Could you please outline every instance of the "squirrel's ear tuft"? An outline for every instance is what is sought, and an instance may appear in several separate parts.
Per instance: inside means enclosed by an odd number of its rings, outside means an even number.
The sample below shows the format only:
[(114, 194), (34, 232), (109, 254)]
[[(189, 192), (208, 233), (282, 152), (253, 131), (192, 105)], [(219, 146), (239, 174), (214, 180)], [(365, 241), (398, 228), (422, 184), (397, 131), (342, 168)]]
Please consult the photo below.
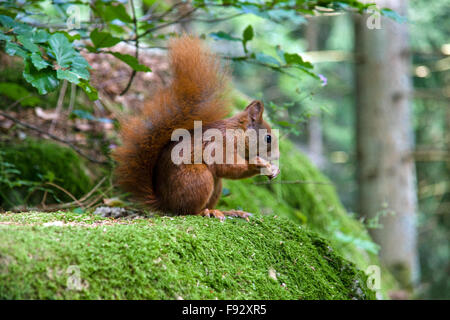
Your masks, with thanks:
[(256, 100), (254, 101), (253, 101), (247, 106), (245, 110), (249, 116), (250, 119), (252, 123), (255, 123), (262, 122), (262, 117), (264, 109), (263, 103), (260, 101)]

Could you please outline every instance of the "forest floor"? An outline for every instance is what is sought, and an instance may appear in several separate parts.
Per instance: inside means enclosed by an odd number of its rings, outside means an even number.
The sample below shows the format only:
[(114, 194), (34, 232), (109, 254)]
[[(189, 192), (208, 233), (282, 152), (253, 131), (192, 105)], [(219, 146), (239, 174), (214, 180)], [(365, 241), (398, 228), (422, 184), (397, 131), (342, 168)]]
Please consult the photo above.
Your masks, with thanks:
[(160, 217), (125, 219), (104, 218), (96, 215), (60, 211), (51, 213), (41, 212), (7, 213), (0, 214), (0, 299), (217, 299), (374, 299), (374, 293), (366, 287), (366, 276), (351, 263), (341, 258), (325, 240), (286, 218), (274, 216), (253, 216), (249, 222), (242, 219), (231, 219), (221, 222), (217, 219), (193, 216), (183, 217)]

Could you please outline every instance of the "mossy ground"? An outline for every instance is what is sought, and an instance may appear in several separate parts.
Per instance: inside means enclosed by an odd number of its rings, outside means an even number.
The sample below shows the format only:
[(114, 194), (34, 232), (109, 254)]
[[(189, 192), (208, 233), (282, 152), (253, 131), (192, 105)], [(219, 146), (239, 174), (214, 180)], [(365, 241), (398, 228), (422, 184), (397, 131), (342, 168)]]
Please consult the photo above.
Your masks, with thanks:
[[(178, 299), (354, 299), (374, 299), (374, 293), (367, 288), (365, 275), (356, 269), (353, 264), (343, 259), (321, 238), (288, 219), (281, 217), (256, 215), (248, 222), (241, 219), (228, 219), (223, 223), (216, 219), (192, 216), (171, 218), (167, 217), (140, 218), (135, 220), (101, 218), (93, 215), (58, 212), (52, 213), (0, 213), (0, 299)], [(66, 287), (74, 269), (70, 265), (80, 269), (81, 285), (77, 290)]]

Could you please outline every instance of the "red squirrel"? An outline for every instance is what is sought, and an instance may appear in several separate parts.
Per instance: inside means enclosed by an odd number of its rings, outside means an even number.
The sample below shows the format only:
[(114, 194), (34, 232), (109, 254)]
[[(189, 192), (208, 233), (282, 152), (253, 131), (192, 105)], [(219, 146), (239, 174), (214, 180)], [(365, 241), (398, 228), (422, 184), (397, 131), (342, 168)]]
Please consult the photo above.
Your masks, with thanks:
[[(185, 35), (171, 40), (169, 44), (169, 61), (173, 79), (167, 87), (157, 89), (152, 98), (145, 102), (143, 109), (136, 115), (126, 117), (120, 120), (122, 144), (113, 152), (113, 158), (117, 161), (116, 174), (119, 185), (125, 190), (132, 193), (139, 202), (154, 210), (181, 215), (193, 215), (212, 216), (223, 220), (226, 216), (241, 217), (248, 220), (250, 214), (240, 210), (220, 211), (214, 209), (222, 193), (222, 178), (241, 179), (263, 174), (273, 179), (281, 171), (268, 160), (278, 158), (276, 140), (270, 126), (262, 117), (264, 109), (263, 102), (253, 101), (241, 112), (230, 118), (225, 118), (229, 114), (228, 101), (226, 97), (228, 74), (221, 66), (219, 57), (208, 50), (199, 38)], [(225, 136), (227, 129), (257, 130), (264, 128), (267, 132), (265, 138), (267, 155), (264, 159), (259, 153), (250, 158), (249, 141), (245, 139), (244, 153), (240, 152), (233, 140), (233, 152), (236, 157), (234, 163), (187, 163), (175, 164), (171, 157), (177, 142), (172, 140), (173, 131), (180, 128), (193, 132), (195, 121), (201, 121), (203, 133), (210, 128), (217, 129)], [(203, 141), (201, 145), (202, 151), (212, 141)], [(190, 157), (194, 158), (192, 147)]]

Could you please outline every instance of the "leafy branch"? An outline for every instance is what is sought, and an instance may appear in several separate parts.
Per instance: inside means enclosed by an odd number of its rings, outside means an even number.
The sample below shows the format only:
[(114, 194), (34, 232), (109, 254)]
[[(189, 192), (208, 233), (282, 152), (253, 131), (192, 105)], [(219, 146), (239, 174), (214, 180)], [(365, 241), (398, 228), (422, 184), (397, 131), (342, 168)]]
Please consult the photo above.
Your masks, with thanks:
[[(130, 5), (132, 9), (133, 19), (134, 32), (137, 34), (138, 29), (137, 22), (136, 14), (133, 0), (130, 0)], [(121, 96), (125, 94), (129, 89), (137, 72), (136, 69), (133, 69), (132, 73), (128, 82), (128, 83), (125, 88), (120, 94)], [(136, 38), (135, 47), (135, 57), (138, 62), (139, 54), (139, 40), (140, 39)]]
[[(43, 95), (56, 89), (62, 80), (66, 80), (82, 88), (89, 98), (95, 101), (98, 97), (96, 89), (90, 85), (89, 65), (79, 52), (84, 46), (92, 53), (101, 53), (103, 48), (109, 48), (121, 42), (134, 42), (136, 51), (134, 56), (108, 51), (107, 52), (132, 67), (132, 73), (128, 82), (121, 95), (125, 94), (129, 89), (137, 72), (150, 72), (151, 68), (139, 64), (138, 60), (140, 44), (168, 38), (163, 35), (158, 35), (157, 31), (181, 23), (192, 21), (215, 23), (232, 19), (247, 14), (253, 14), (277, 22), (283, 21), (278, 12), (293, 12), (301, 16), (324, 12), (351, 11), (363, 12), (373, 5), (353, 0), (329, 1), (315, 1), (311, 0), (295, 1), (239, 1), (235, 0), (219, 1), (206, 1), (198, 0), (187, 3), (179, 0), (163, 10), (154, 10), (139, 18), (133, 1), (129, 1), (129, 10), (121, 1), (114, 0), (85, 3), (81, 1), (54, 2), (53, 4), (63, 16), (62, 22), (52, 22), (52, 26), (41, 21), (45, 15), (39, 9), (42, 1), (25, 1), (12, 4), (7, 1), (2, 4), (0, 19), (0, 43), (5, 42), (5, 52), (11, 55), (21, 57), (24, 61), (24, 78)], [(274, 58), (261, 53), (251, 54), (246, 44), (254, 38), (253, 26), (247, 26), (241, 39), (246, 57), (232, 57), (232, 61), (243, 61), (269, 68), (276, 71), (288, 74), (285, 69), (295, 67), (314, 76), (307, 64), (301, 61), (298, 55), (292, 57), (291, 62), (287, 61), (280, 66)], [(67, 31), (65, 10), (69, 5), (87, 6), (92, 10), (93, 18), (89, 21), (79, 21), (78, 29), (71, 30), (71, 35)], [(231, 37), (224, 36), (224, 32), (217, 32), (214, 37), (229, 41), (236, 41)], [(220, 15), (213, 18), (199, 18), (199, 12)], [(83, 40), (92, 40), (93, 46), (84, 45), (76, 41)], [(382, 13), (392, 16), (392, 11), (381, 10)], [(235, 11), (231, 14), (222, 14), (222, 11)], [(190, 6), (185, 13), (183, 6)], [(54, 30), (59, 30), (51, 33), (50, 27)]]

